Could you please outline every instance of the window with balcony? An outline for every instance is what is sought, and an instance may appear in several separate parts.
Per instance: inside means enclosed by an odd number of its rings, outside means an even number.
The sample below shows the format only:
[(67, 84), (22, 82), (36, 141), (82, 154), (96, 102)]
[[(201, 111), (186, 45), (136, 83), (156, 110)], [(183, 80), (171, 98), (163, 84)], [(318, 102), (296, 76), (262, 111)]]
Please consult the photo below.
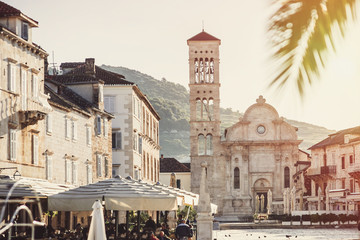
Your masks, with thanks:
[(343, 178), (341, 180), (341, 188), (344, 189), (346, 188), (345, 181), (347, 179)]

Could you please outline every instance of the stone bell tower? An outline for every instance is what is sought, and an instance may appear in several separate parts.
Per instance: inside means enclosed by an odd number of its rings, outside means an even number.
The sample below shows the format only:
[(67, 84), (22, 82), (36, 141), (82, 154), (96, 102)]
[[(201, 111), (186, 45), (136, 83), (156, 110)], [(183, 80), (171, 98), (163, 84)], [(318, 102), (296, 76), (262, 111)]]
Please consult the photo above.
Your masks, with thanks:
[(217, 153), (216, 146), (220, 146), (220, 103), (219, 90), (220, 86), (219, 79), (219, 48), (221, 40), (207, 33), (204, 30), (186, 41), (189, 47), (189, 77), (190, 99), (190, 144), (191, 148), (190, 152), (191, 164), (191, 189), (195, 192), (199, 193), (201, 166), (202, 161), (206, 161), (208, 165), (207, 170), (207, 175), (214, 170), (213, 159), (214, 161), (214, 153)]

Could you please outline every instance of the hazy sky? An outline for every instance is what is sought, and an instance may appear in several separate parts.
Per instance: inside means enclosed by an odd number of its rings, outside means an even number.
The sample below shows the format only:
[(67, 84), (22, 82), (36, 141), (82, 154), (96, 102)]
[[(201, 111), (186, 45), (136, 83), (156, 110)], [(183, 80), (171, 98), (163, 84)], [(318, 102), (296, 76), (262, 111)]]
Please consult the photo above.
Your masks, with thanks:
[(107, 0), (100, 1), (86, 0), (3, 0), (39, 22), (39, 28), (33, 31), (33, 41), (45, 49), (50, 55), (50, 63), (54, 50), (56, 63), (75, 61), (83, 61), (88, 57), (94, 57), (97, 65), (105, 64), (115, 66), (123, 66), (131, 69), (135, 69), (159, 79), (164, 77), (168, 80), (188, 87), (188, 48), (186, 40), (201, 31), (203, 20), (207, 32), (221, 39), (220, 59), (221, 106), (225, 108), (230, 107), (243, 113), (256, 99), (259, 95), (263, 95), (278, 111), (281, 116), (318, 125), (337, 130), (360, 125), (360, 23), (351, 25), (345, 40), (339, 41), (337, 53), (330, 55), (327, 69), (323, 70), (322, 79), (306, 91), (305, 99), (301, 100), (289, 87), (283, 92), (273, 91), (266, 88), (274, 65), (269, 56), (266, 27), (271, 1), (261, 0), (244, 1), (234, 0), (219, 1), (211, 0), (204, 1), (184, 0)]

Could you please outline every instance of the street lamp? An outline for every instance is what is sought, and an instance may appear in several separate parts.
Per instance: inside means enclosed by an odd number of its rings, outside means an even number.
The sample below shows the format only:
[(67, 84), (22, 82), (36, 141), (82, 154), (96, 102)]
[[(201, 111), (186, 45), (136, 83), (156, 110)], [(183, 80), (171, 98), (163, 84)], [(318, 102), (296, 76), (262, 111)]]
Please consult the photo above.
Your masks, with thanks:
[(19, 171), (17, 169), (13, 175), (14, 180), (19, 180), (21, 177), (21, 175)]

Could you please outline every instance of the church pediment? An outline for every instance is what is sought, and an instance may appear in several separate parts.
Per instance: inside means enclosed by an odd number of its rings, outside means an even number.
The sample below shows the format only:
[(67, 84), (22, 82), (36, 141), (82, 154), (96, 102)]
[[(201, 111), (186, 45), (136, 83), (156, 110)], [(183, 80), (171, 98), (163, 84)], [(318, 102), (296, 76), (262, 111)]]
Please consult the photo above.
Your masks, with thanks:
[(255, 104), (251, 105), (246, 111), (243, 117), (238, 120), (240, 121), (229, 128), (225, 130), (225, 137), (226, 141), (263, 141), (286, 140), (296, 140), (297, 136), (295, 128), (286, 122), (284, 120), (278, 113), (274, 107), (266, 103), (266, 100), (260, 95)]

